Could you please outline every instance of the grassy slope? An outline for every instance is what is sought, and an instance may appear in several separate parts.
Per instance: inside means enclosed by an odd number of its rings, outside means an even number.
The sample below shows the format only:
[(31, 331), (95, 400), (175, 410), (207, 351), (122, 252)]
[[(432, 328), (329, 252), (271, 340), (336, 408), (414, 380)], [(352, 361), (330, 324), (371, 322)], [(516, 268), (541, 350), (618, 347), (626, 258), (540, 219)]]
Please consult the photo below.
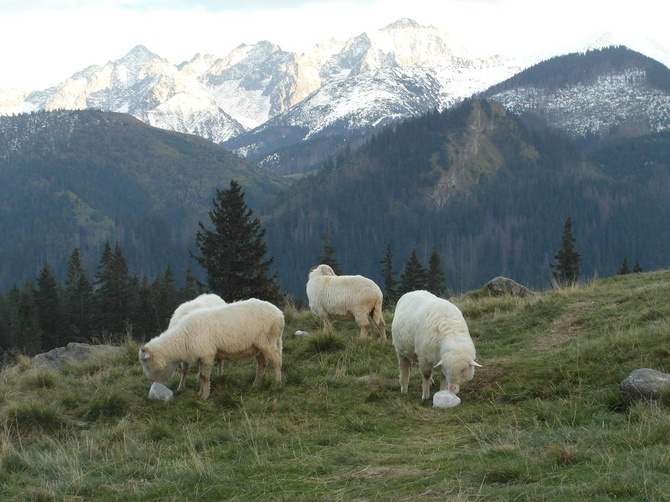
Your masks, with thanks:
[[(649, 367), (670, 373), (670, 270), (598, 280), (567, 290), (546, 292), (528, 299), (479, 297), (475, 294), (455, 299), (469, 323), (483, 367), (461, 392), (462, 405), (446, 411), (420, 402), (420, 375), (413, 368), (408, 395), (400, 395), (394, 349), (373, 337), (359, 341), (354, 323), (340, 322), (334, 337), (319, 332), (319, 323), (310, 313), (288, 309), (284, 346), (284, 384), (277, 385), (270, 370), (260, 388), (251, 388), (253, 361), (227, 362), (224, 376), (214, 378), (210, 401), (196, 399), (197, 377), (192, 374), (187, 391), (169, 403), (148, 401), (149, 386), (137, 361), (137, 343), (126, 342), (124, 354), (68, 367), (58, 375), (35, 370), (24, 360), (0, 373), (0, 492), (7, 497), (28, 500), (388, 500), (606, 500), (612, 498), (664, 500), (670, 492), (670, 398), (659, 403), (627, 405), (619, 398), (618, 385), (634, 368)], [(293, 336), (297, 329), (311, 331), (311, 337)], [(386, 315), (389, 336), (392, 313)]]

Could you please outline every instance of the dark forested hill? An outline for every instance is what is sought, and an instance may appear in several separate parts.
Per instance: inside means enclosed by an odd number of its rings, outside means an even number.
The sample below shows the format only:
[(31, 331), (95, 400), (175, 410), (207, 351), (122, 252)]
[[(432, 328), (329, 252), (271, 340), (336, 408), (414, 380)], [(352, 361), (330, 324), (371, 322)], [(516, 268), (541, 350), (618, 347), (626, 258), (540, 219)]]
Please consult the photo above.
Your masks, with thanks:
[[(360, 273), (381, 282), (381, 263), (388, 242), (392, 246), (395, 270), (399, 273), (414, 247), (425, 264), (433, 247), (440, 253), (450, 289), (460, 291), (478, 287), (495, 276), (504, 275), (536, 288), (548, 287), (551, 275), (549, 266), (561, 245), (561, 234), (566, 217), (572, 217), (577, 249), (582, 255), (583, 276), (615, 274), (624, 257), (649, 269), (670, 266), (670, 239), (667, 223), (670, 212), (670, 167), (668, 158), (652, 153), (670, 144), (668, 137), (661, 135), (631, 141), (627, 146), (613, 142), (587, 159), (574, 142), (558, 132), (530, 127), (495, 102), (471, 100), (451, 110), (410, 120), (378, 134), (360, 149), (334, 159), (322, 171), (291, 186), (264, 214), (271, 249), (281, 274), (282, 285), (295, 295), (303, 295), (308, 271), (318, 257), (326, 230), (344, 273)], [(619, 160), (625, 151), (632, 162), (635, 149), (646, 143), (653, 165), (635, 165)]]
[(34, 279), (47, 259), (60, 278), (69, 254), (79, 246), (90, 273), (94, 273), (105, 240), (118, 241), (124, 250), (132, 272), (150, 277), (163, 272), (169, 264), (177, 278), (182, 278), (186, 267), (195, 263), (188, 257), (188, 249), (193, 249), (198, 221), (206, 222), (216, 188), (226, 189), (233, 177), (244, 187), (248, 204), (256, 206), (284, 187), (279, 179), (259, 170), (214, 144), (199, 137), (171, 132), (151, 127), (128, 115), (88, 110), (45, 112), (0, 118), (0, 287), (5, 289), (13, 284)]
[(93, 275), (105, 240), (120, 242), (133, 275), (155, 277), (170, 265), (178, 281), (188, 266), (196, 265), (187, 252), (194, 246), (198, 220), (207, 222), (215, 188), (227, 188), (232, 177), (242, 185), (247, 203), (262, 220), (270, 255), (274, 257), (281, 288), (302, 299), (308, 272), (317, 261), (327, 232), (343, 273), (367, 275), (381, 284), (382, 260), (390, 243), (397, 280), (414, 247), (424, 266), (433, 249), (438, 250), (450, 290), (457, 292), (475, 288), (501, 274), (535, 288), (548, 287), (565, 220), (571, 216), (584, 277), (615, 275), (624, 257), (646, 270), (670, 267), (670, 156), (670, 133), (660, 133), (632, 138), (606, 138), (582, 151), (581, 144), (556, 131), (528, 124), (496, 102), (469, 100), (449, 111), (431, 113), (379, 132), (359, 149), (342, 152), (316, 173), (289, 185), (201, 138), (152, 128), (127, 115), (89, 111), (40, 113), (0, 118), (0, 288), (35, 278), (47, 259), (61, 280), (68, 255), (79, 246), (88, 271)]

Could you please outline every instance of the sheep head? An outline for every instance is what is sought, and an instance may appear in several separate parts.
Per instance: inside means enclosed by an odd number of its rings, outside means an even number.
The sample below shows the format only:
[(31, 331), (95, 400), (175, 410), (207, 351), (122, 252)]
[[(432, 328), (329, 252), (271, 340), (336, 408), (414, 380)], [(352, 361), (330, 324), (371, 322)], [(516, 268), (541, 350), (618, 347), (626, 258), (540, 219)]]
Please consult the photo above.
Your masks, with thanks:
[(457, 395), (460, 390), (460, 386), (468, 382), (474, 378), (475, 367), (483, 367), (473, 359), (466, 360), (462, 359), (459, 360), (453, 360), (449, 363), (445, 363), (444, 360), (436, 364), (435, 368), (440, 367), (444, 378), (445, 378), (448, 384), (448, 390)]
[(165, 384), (176, 370), (178, 363), (171, 364), (167, 364), (154, 354), (151, 348), (145, 345), (140, 347), (138, 356), (145, 375), (150, 381), (157, 382)]
[(324, 276), (336, 276), (334, 270), (329, 265), (325, 264), (321, 264), (314, 267), (310, 270), (309, 277)]

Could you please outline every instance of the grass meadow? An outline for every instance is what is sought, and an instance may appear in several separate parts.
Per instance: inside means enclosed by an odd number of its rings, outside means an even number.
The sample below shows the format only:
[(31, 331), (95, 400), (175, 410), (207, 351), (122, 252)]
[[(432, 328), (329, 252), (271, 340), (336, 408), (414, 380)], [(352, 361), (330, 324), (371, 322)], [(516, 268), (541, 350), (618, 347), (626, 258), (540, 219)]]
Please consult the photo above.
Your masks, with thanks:
[[(224, 374), (213, 378), (211, 399), (198, 400), (196, 368), (192, 368), (186, 391), (167, 403), (148, 399), (149, 386), (137, 358), (139, 344), (127, 338), (120, 354), (101, 356), (81, 365), (67, 364), (57, 373), (36, 369), (23, 357), (0, 372), (0, 499), (24, 501), (387, 501), (630, 500), (653, 501), (670, 500), (670, 393), (654, 403), (626, 403), (619, 394), (619, 384), (633, 369), (647, 367), (670, 373), (670, 270), (592, 280), (572, 288), (543, 292), (528, 298), (488, 297), (480, 291), (450, 299), (465, 313), (482, 367), (460, 393), (461, 406), (441, 410), (421, 401), (420, 373), (413, 367), (408, 395), (399, 393), (397, 362), (390, 340), (392, 312), (385, 312), (389, 342), (379, 341), (373, 326), (369, 339), (357, 339), (358, 329), (353, 322), (335, 322), (335, 333), (322, 332), (320, 321), (308, 311), (285, 308), (283, 383), (277, 383), (270, 369), (261, 385), (252, 389), (255, 360), (226, 362)], [(173, 390), (179, 381), (176, 374), (168, 384)], [(309, 332), (309, 336), (295, 336), (297, 329)]]

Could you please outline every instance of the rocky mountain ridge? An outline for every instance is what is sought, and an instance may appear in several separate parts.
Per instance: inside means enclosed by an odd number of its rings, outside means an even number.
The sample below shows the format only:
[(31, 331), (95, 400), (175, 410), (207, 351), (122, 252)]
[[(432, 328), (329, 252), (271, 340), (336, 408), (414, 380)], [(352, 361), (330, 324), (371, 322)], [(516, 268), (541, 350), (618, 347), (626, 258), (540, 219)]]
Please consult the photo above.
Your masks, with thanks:
[[(0, 114), (61, 109), (93, 109), (128, 113), (153, 126), (204, 137), (265, 168), (282, 175), (313, 170), (344, 147), (356, 145), (375, 130), (395, 122), (436, 110), (440, 111), (503, 82), (555, 54), (539, 54), (521, 59), (496, 56), (481, 58), (472, 55), (446, 33), (434, 27), (420, 25), (409, 19), (402, 19), (382, 29), (362, 34), (345, 41), (328, 39), (302, 54), (287, 52), (268, 41), (239, 46), (224, 57), (197, 54), (190, 60), (176, 65), (138, 45), (123, 57), (102, 66), (91, 66), (52, 88), (21, 94), (0, 91)], [(550, 116), (570, 108), (571, 114), (551, 123), (578, 133), (601, 131), (647, 112), (662, 116), (650, 125), (655, 131), (663, 128), (668, 107), (664, 93), (640, 91), (641, 75), (617, 72), (602, 76), (601, 81), (547, 93), (542, 89), (508, 91), (492, 97), (519, 114), (542, 105)], [(563, 49), (577, 53), (627, 42), (608, 33)], [(641, 52), (669, 64), (670, 53), (649, 42), (631, 41)], [(626, 107), (617, 101), (626, 98)]]
[[(388, 98), (389, 78), (411, 79), (411, 74), (430, 73), (441, 88), (429, 106), (441, 108), (512, 75), (520, 69), (512, 60), (499, 57), (480, 59), (470, 55), (452, 41), (449, 35), (434, 27), (421, 26), (409, 19), (402, 19), (380, 30), (363, 34), (346, 41), (326, 40), (302, 54), (290, 53), (265, 40), (252, 45), (241, 45), (223, 58), (199, 54), (187, 62), (175, 65), (141, 46), (135, 47), (123, 57), (102, 66), (90, 66), (56, 86), (22, 95), (0, 92), (0, 114), (9, 114), (42, 110), (94, 108), (131, 114), (151, 125), (176, 131), (201, 135), (215, 142), (222, 142), (239, 136), (290, 110), (309, 97), (319, 100), (315, 95), (323, 88), (328, 94), (320, 100), (332, 98), (333, 87), (347, 89), (359, 83), (379, 82), (380, 88), (367, 85), (363, 102), (374, 100), (381, 109)], [(315, 134), (337, 120), (342, 111), (336, 109), (334, 117), (323, 116), (323, 124), (305, 124), (309, 134)], [(348, 116), (359, 115), (353, 102)]]

